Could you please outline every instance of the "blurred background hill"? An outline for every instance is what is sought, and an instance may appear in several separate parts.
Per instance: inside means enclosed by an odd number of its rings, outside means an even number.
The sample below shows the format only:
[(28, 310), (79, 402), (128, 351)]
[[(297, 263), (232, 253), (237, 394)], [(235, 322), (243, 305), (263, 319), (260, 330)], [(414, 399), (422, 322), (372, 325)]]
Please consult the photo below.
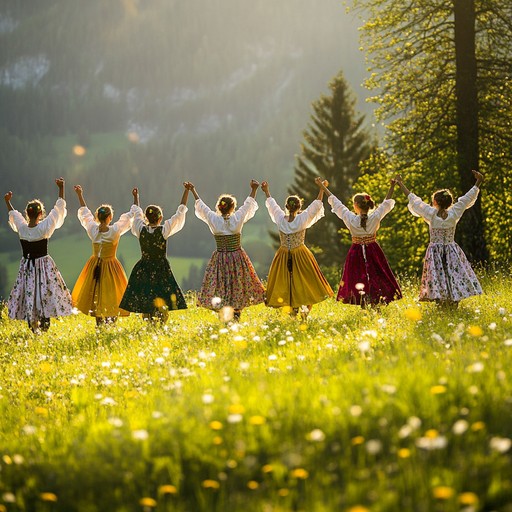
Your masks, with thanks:
[[(142, 205), (159, 203), (168, 217), (173, 214), (180, 200), (183, 180), (194, 181), (201, 196), (212, 207), (220, 192), (232, 192), (241, 203), (249, 191), (249, 179), (269, 180), (273, 194), (282, 203), (293, 177), (293, 168), (311, 112), (311, 103), (327, 90), (328, 81), (342, 69), (357, 98), (357, 108), (372, 117), (360, 86), (365, 75), (364, 59), (358, 48), (357, 20), (346, 14), (339, 0), (207, 0), (87, 0), (39, 0), (35, 2), (0, 0), (0, 170), (4, 192), (14, 191), (13, 205), (21, 211), (32, 197), (41, 197), (49, 211), (58, 193), (52, 179), (61, 175), (67, 180), (68, 220), (53, 238), (49, 248), (70, 287), (90, 252), (89, 242), (75, 216), (77, 204), (71, 185), (81, 183), (91, 209), (103, 202), (111, 203), (118, 214), (130, 208), (132, 186), (140, 188)], [(201, 262), (215, 249), (208, 228), (194, 216), (192, 198), (185, 228), (169, 241), (171, 264), (176, 258), (176, 273), (186, 288), (199, 287)], [(273, 253), (268, 215), (260, 192), (260, 210), (244, 230), (244, 245), (264, 279)], [(8, 227), (5, 213), (0, 224), (1, 262), (5, 294), (16, 274), (20, 253), (17, 237)], [(119, 253), (128, 273), (139, 255), (137, 241), (128, 233), (121, 241)]]

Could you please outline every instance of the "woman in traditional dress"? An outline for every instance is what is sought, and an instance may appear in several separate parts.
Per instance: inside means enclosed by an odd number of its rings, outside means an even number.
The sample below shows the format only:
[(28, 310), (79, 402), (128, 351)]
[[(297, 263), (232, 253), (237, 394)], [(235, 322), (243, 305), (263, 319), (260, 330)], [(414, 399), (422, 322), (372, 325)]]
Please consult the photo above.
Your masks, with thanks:
[(472, 296), (482, 294), (482, 288), (468, 260), (461, 248), (454, 240), (456, 226), (465, 211), (476, 203), (479, 193), (479, 187), (483, 180), (483, 175), (476, 171), (472, 170), (476, 183), (468, 192), (454, 203), (452, 193), (446, 189), (436, 191), (432, 197), (432, 207), (424, 202), (404, 185), (401, 177), (397, 176), (397, 182), (402, 190), (409, 200), (408, 208), (413, 215), (422, 218), (429, 226), (430, 240), (424, 259), (419, 301), (436, 301), (440, 306), (457, 307), (460, 300)]
[[(241, 246), (241, 232), (244, 224), (253, 217), (258, 207), (255, 197), (259, 184), (255, 179), (250, 181), (251, 192), (241, 207), (236, 209), (236, 200), (231, 194), (224, 194), (219, 197), (216, 206), (216, 211), (211, 210), (200, 198), (193, 184), (190, 188), (195, 198), (195, 213), (197, 217), (206, 223), (214, 236), (217, 246), (207, 265), (201, 289), (198, 295), (198, 305), (203, 307), (221, 312), (233, 311), (232, 319), (239, 321), (242, 310), (246, 307), (264, 302), (265, 290), (246, 252)], [(221, 318), (228, 321), (231, 315), (222, 314)]]
[(385, 199), (376, 209), (373, 199), (366, 193), (359, 193), (353, 196), (353, 203), (354, 213), (350, 210), (335, 196), (328, 189), (319, 177), (315, 181), (326, 193), (333, 212), (341, 219), (349, 230), (352, 237), (352, 244), (348, 252), (344, 266), (342, 278), (336, 300), (349, 304), (359, 305), (363, 307), (393, 301), (402, 297), (401, 290), (385, 256), (380, 246), (376, 241), (376, 237), (382, 218), (393, 209), (395, 202), (392, 198), (395, 183), (393, 179)]
[(296, 316), (301, 308), (301, 317), (306, 318), (314, 305), (333, 295), (333, 291), (321, 271), (314, 256), (304, 243), (306, 230), (314, 224), (324, 216), (323, 196), (324, 192), (320, 188), (317, 198), (302, 212), (302, 200), (296, 195), (288, 196), (285, 202), (286, 211), (281, 208), (270, 194), (268, 182), (264, 181), (262, 185), (262, 189), (266, 196), (266, 204), (270, 217), (279, 229), (280, 245), (272, 261), (268, 276), (266, 305), (270, 307), (289, 307), (291, 315)]
[(63, 178), (57, 178), (55, 182), (59, 190), (59, 196), (54, 207), (46, 217), (43, 203), (36, 199), (29, 202), (25, 210), (25, 217), (18, 211), (14, 209), (11, 202), (14, 193), (10, 191), (3, 196), (9, 213), (9, 224), (13, 230), (18, 233), (23, 253), (17, 278), (8, 300), (8, 312), (11, 319), (25, 320), (33, 332), (47, 331), (50, 326), (50, 318), (70, 315), (72, 311), (71, 295), (54, 261), (48, 253), (48, 241), (56, 229), (61, 227), (67, 214), (65, 198), (65, 182)]
[(129, 212), (121, 215), (118, 221), (111, 225), (114, 212), (110, 205), (104, 204), (97, 208), (94, 216), (87, 206), (83, 196), (83, 191), (81, 185), (77, 185), (73, 188), (77, 194), (80, 205), (77, 216), (92, 242), (93, 253), (86, 263), (77, 280), (72, 292), (73, 304), (82, 312), (96, 318), (96, 324), (112, 323), (120, 316), (128, 316), (130, 312), (120, 309), (119, 305), (127, 285), (127, 278), (124, 270), (116, 255), (120, 237), (131, 228), (139, 190), (135, 188), (131, 191), (134, 198), (134, 204)]
[(139, 240), (141, 251), (141, 258), (135, 265), (131, 273), (126, 290), (120, 305), (122, 309), (132, 312), (142, 313), (144, 318), (153, 319), (157, 318), (164, 323), (167, 319), (169, 310), (186, 309), (187, 305), (182, 292), (175, 279), (169, 262), (166, 256), (168, 238), (181, 230), (185, 223), (186, 212), (189, 210), (186, 206), (190, 187), (188, 183), (184, 183), (184, 189), (181, 201), (175, 214), (162, 224), (163, 214), (161, 207), (156, 205), (147, 206), (144, 213), (139, 205), (139, 198), (137, 194), (135, 214), (131, 231)]

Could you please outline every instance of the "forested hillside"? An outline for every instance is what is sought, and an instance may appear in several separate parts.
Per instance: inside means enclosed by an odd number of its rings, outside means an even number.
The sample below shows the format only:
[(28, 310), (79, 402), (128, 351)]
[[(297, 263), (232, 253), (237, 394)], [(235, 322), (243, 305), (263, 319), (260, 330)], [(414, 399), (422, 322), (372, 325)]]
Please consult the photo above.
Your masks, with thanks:
[[(108, 200), (119, 212), (129, 206), (131, 187), (140, 186), (142, 201), (162, 204), (169, 214), (179, 200), (183, 179), (196, 181), (199, 193), (211, 204), (222, 191), (234, 192), (241, 200), (247, 192), (250, 178), (271, 180), (276, 195), (284, 196), (293, 174), (294, 156), (298, 152), (311, 112), (311, 102), (327, 90), (327, 82), (342, 69), (359, 98), (358, 108), (366, 109), (359, 84), (364, 77), (364, 61), (358, 50), (356, 21), (345, 13), (338, 0), (279, 0), (211, 0), (114, 1), (44, 0), (29, 2), (0, 0), (0, 170), (4, 187), (15, 191), (14, 204), (20, 209), (34, 194), (51, 203), (55, 193), (52, 180), (57, 174), (67, 177), (70, 211), (76, 206), (70, 185), (81, 182), (91, 207)], [(211, 249), (208, 230), (190, 215), (178, 245), (181, 254), (208, 254)], [(266, 211), (261, 210), (253, 222), (267, 225)], [(73, 155), (73, 146), (78, 143), (87, 150), (83, 156)], [(78, 222), (73, 218), (64, 229), (78, 230)], [(1, 230), (1, 237), (14, 235)]]

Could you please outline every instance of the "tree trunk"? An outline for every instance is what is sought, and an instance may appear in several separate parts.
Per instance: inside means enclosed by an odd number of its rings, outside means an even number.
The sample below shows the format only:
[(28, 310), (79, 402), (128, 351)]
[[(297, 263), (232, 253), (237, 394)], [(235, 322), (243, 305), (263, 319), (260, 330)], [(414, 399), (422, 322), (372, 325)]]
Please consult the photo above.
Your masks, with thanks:
[[(456, 59), (456, 111), (457, 133), (457, 169), (459, 174), (461, 186), (464, 193), (473, 186), (474, 180), (471, 170), (479, 170), (479, 148), (477, 70), (475, 43), (476, 36), (475, 29), (476, 17), (474, 0), (454, 0), (455, 47)], [(466, 212), (461, 222), (457, 238), (462, 248), (470, 260), (474, 262), (485, 262), (488, 258), (488, 253), (484, 236), (481, 203), (479, 198), (475, 205)]]

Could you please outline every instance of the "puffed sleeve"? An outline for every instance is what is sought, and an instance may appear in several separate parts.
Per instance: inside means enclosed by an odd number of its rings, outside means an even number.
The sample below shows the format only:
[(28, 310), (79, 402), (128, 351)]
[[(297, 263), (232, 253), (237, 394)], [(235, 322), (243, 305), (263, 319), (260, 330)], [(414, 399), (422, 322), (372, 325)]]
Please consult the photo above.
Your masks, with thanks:
[(9, 217), (8, 222), (13, 231), (18, 232), (21, 227), (22, 226), (27, 224), (26, 220), (20, 212), (16, 210), (13, 210), (9, 211)]
[(409, 211), (416, 217), (421, 217), (425, 219), (430, 219), (438, 212), (435, 208), (431, 206), (426, 203), (413, 193), (411, 193), (407, 196), (409, 201), (408, 206)]
[(63, 224), (67, 214), (66, 203), (64, 199), (60, 198), (56, 202), (55, 206), (49, 213), (45, 219), (40, 222), (41, 228), (44, 232), (46, 236), (50, 237), (56, 229), (60, 228)]
[(233, 216), (236, 223), (244, 223), (251, 219), (255, 214), (255, 213), (259, 207), (258, 204), (254, 198), (250, 196), (248, 196), (241, 207), (235, 212)]
[(325, 213), (323, 202), (321, 200), (315, 199), (300, 215), (305, 217), (306, 221), (304, 225), (304, 229), (308, 228), (314, 224), (323, 217), (324, 217)]
[(166, 239), (171, 236), (180, 231), (183, 227), (185, 223), (186, 214), (188, 210), (187, 206), (183, 204), (180, 204), (176, 212), (170, 219), (166, 220), (164, 224), (162, 233), (164, 238)]
[(270, 217), (273, 222), (277, 224), (285, 215), (285, 213), (282, 209), (277, 203), (273, 197), (268, 197), (265, 203)]
[(209, 223), (209, 219), (213, 216), (218, 215), (210, 209), (204, 202), (202, 199), (197, 199), (195, 202), (195, 215), (204, 222)]
[(93, 215), (91, 211), (86, 207), (80, 207), (77, 214), (79, 220), (81, 224), (87, 232), (91, 239), (93, 235), (93, 230), (98, 226)]
[(133, 221), (134, 216), (137, 208), (140, 208), (136, 205), (132, 205), (129, 212), (123, 213), (120, 217), (118, 221), (113, 224), (113, 227), (122, 235), (127, 232), (131, 228)]
[(331, 206), (332, 212), (336, 215), (348, 226), (352, 218), (356, 217), (356, 214), (348, 209), (337, 197), (332, 194), (328, 198), (328, 202)]
[(393, 209), (395, 205), (395, 200), (393, 199), (385, 199), (372, 213), (372, 215), (376, 217), (380, 220), (386, 216)]
[(143, 227), (146, 225), (145, 222), (143, 210), (138, 206), (136, 206), (134, 214), (133, 221), (131, 228), (132, 234), (138, 238), (139, 238), (141, 232)]
[(457, 220), (461, 217), (465, 210), (473, 206), (477, 200), (479, 192), (479, 187), (473, 186), (468, 192), (457, 200), (450, 209)]

